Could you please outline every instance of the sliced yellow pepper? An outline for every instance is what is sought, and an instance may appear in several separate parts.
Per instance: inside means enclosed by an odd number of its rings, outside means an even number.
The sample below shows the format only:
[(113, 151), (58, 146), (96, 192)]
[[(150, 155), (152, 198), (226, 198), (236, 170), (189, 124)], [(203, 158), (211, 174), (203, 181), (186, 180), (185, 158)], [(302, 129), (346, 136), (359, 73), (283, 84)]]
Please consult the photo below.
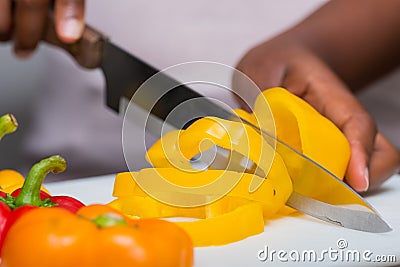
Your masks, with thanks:
[(232, 197), (227, 196), (212, 204), (194, 208), (180, 208), (167, 205), (157, 201), (150, 197), (129, 196), (125, 197), (121, 197), (108, 204), (118, 210), (131, 217), (150, 218), (157, 217), (157, 218), (180, 217), (198, 218), (198, 220), (192, 221), (176, 221), (176, 223), (189, 233), (193, 242), (193, 245), (197, 247), (215, 245), (222, 245), (241, 240), (249, 236), (258, 234), (263, 232), (264, 228), (264, 219), (262, 215), (262, 204), (255, 202), (251, 202), (245, 199)]
[[(149, 216), (164, 217), (176, 216), (201, 218), (196, 221), (179, 223), (191, 236), (195, 245), (200, 246), (226, 244), (262, 232), (264, 225), (264, 219), (273, 216), (285, 203), (292, 191), (291, 181), (283, 161), (273, 148), (269, 146), (256, 130), (239, 122), (228, 121), (216, 118), (209, 117), (201, 119), (194, 123), (186, 130), (176, 131), (168, 133), (148, 150), (147, 160), (157, 168), (143, 169), (136, 173), (122, 173), (117, 175), (115, 182), (113, 195), (119, 199), (109, 204), (132, 216), (145, 217)], [(234, 151), (243, 157), (251, 160), (259, 169), (259, 174), (251, 173), (243, 168), (235, 171), (229, 170), (197, 170), (191, 166), (190, 159), (197, 154), (209, 149), (213, 144), (230, 151)], [(182, 206), (176, 208), (168, 203)], [(269, 174), (264, 177), (260, 174)]]
[[(271, 215), (284, 204), (291, 193), (292, 189), (291, 181), (281, 158), (257, 132), (249, 126), (242, 123), (207, 117), (201, 119), (194, 123), (186, 130), (179, 131), (179, 134), (171, 134), (160, 140), (147, 151), (147, 158), (157, 169), (141, 170), (137, 179), (144, 190), (149, 193), (145, 188), (150, 188), (158, 192), (167, 187), (166, 180), (175, 185), (184, 187), (204, 185), (199, 188), (191, 188), (191, 193), (212, 195), (217, 197), (225, 195), (231, 189), (229, 195), (236, 194), (237, 190), (241, 190), (237, 196), (253, 199), (254, 195), (260, 194), (259, 202), (263, 198), (263, 203), (269, 207), (264, 209), (264, 213)], [(187, 161), (201, 151), (201, 144), (202, 140), (210, 140), (218, 146), (238, 153), (244, 157), (252, 160), (261, 171), (261, 173), (268, 174), (267, 178), (242, 172), (247, 171), (239, 168), (236, 172), (230, 171), (214, 171), (210, 170), (206, 172), (194, 171), (192, 167), (188, 169), (163, 169), (161, 168), (181, 164), (185, 159)], [(179, 146), (180, 150), (174, 149), (171, 154), (159, 154), (163, 145), (168, 148), (167, 144)], [(158, 177), (164, 177), (163, 181), (156, 181)], [(253, 190), (260, 187), (264, 190)], [(212, 181), (219, 181), (217, 185)], [(176, 192), (181, 191), (177, 187)], [(188, 184), (193, 182), (198, 184)], [(268, 187), (269, 193), (266, 192)]]
[[(189, 205), (186, 203), (210, 203), (216, 200), (216, 196), (220, 196), (218, 199), (225, 195), (242, 198), (260, 203), (263, 209), (264, 218), (272, 217), (287, 200), (291, 192), (291, 183), (282, 160), (276, 160), (267, 178), (255, 192), (249, 192), (249, 185), (255, 174), (241, 173), (230, 171), (212, 170), (195, 173), (184, 172), (174, 168), (155, 168), (143, 169), (137, 173), (121, 173), (117, 175), (115, 180), (113, 196), (122, 199), (129, 200), (129, 196), (139, 196), (144, 197), (149, 195), (140, 186), (149, 187), (153, 186), (154, 194), (164, 200), (164, 203), (176, 203), (182, 206), (197, 208), (200, 205)], [(223, 191), (227, 188), (216, 186), (205, 189), (201, 187), (196, 187), (197, 185), (206, 184), (221, 179), (221, 175), (225, 178), (239, 181), (228, 193)], [(180, 187), (169, 188), (168, 181)], [(167, 179), (167, 181), (158, 178), (160, 177)], [(188, 186), (193, 190), (187, 191)]]
[(221, 200), (210, 205), (209, 209), (211, 213), (217, 214), (215, 217), (209, 216), (205, 219), (199, 220), (192, 222), (177, 222), (183, 229), (187, 231), (192, 239), (195, 246), (223, 245), (241, 240), (249, 236), (258, 234), (264, 232), (264, 220), (262, 214), (262, 208), (260, 204), (256, 202), (241, 201), (233, 198), (222, 198)]
[[(226, 150), (233, 151), (243, 159), (253, 161), (258, 169), (252, 170), (259, 174), (252, 177), (249, 190), (251, 192), (258, 188), (264, 181), (264, 176), (269, 173), (270, 168), (277, 162), (281, 160), (275, 151), (257, 131), (250, 126), (237, 122), (229, 121), (211, 117), (206, 117), (195, 122), (186, 130), (171, 132), (166, 135), (153, 145), (148, 151), (146, 157), (149, 162), (157, 168), (174, 167), (187, 172), (200, 172), (191, 166), (189, 160), (197, 154), (208, 149), (214, 144)], [(253, 171), (247, 170), (231, 158), (228, 169), (235, 170), (240, 173)], [(225, 183), (220, 182), (223, 187), (227, 190), (232, 187), (241, 178), (235, 179), (227, 177)]]
[[(284, 205), (292, 191), (291, 179), (298, 179), (309, 174), (305, 165), (290, 153), (279, 143), (270, 145), (254, 128), (240, 122), (228, 121), (212, 117), (207, 117), (196, 121), (185, 130), (168, 132), (147, 151), (146, 158), (155, 168), (144, 169), (134, 173), (121, 173), (116, 176), (113, 195), (118, 198), (109, 204), (130, 216), (147, 217), (191, 217), (199, 220), (187, 222), (176, 222), (188, 232), (196, 246), (221, 245), (240, 240), (263, 231), (264, 219), (271, 217), (279, 211), (287, 214)], [(343, 177), (350, 154), (349, 146), (343, 134), (329, 121), (302, 100), (281, 88), (265, 90), (257, 99), (254, 113), (250, 114), (242, 110), (235, 110), (236, 114), (271, 133), (275, 133), (275, 129), (271, 129), (275, 122), (277, 137), (322, 165), (339, 177)], [(230, 161), (227, 166), (227, 170), (200, 170), (193, 167), (190, 161), (193, 157), (213, 147), (217, 146), (230, 152)], [(238, 162), (248, 159), (253, 163), (252, 167), (242, 167)], [(264, 112), (269, 104), (274, 118), (268, 117), (268, 112)]]
[(149, 196), (145, 196), (129, 195), (130, 196), (119, 197), (113, 201), (109, 203), (109, 205), (121, 211), (127, 215), (134, 217), (145, 218), (163, 218), (176, 217), (199, 218), (206, 218), (205, 206), (187, 208), (183, 207), (178, 207), (170, 205), (160, 202)]

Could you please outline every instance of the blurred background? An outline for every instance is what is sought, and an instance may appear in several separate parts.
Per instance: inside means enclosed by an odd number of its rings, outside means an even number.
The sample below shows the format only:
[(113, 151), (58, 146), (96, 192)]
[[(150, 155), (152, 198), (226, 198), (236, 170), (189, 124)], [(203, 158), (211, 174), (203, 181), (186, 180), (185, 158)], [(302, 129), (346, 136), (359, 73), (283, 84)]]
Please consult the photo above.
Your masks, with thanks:
[[(93, 176), (126, 170), (126, 165), (122, 154), (121, 135), (122, 119), (105, 106), (104, 79), (101, 70), (86, 70), (81, 68), (63, 51), (45, 44), (41, 44), (35, 54), (28, 60), (20, 60), (14, 57), (11, 43), (0, 44), (0, 114), (13, 112), (20, 124), (17, 132), (4, 138), (0, 144), (0, 168), (14, 168), (26, 173), (31, 164), (52, 154), (60, 154), (66, 158), (69, 166), (67, 171), (53, 179), (61, 179)], [(88, 23), (108, 35), (112, 41), (154, 66), (161, 69), (183, 62), (198, 60), (214, 61), (234, 66), (246, 51), (262, 41), (275, 35), (296, 23), (325, 2), (321, 0), (259, 0), (249, 1), (211, 0), (195, 1), (173, 0), (168, 1), (96, 0), (87, 0), (86, 9)], [(381, 131), (400, 149), (400, 125), (399, 121), (400, 107), (400, 72), (397, 71), (366, 89), (359, 97), (362, 102), (375, 118)], [(139, 169), (147, 165), (144, 159), (144, 150), (139, 148), (134, 165)]]

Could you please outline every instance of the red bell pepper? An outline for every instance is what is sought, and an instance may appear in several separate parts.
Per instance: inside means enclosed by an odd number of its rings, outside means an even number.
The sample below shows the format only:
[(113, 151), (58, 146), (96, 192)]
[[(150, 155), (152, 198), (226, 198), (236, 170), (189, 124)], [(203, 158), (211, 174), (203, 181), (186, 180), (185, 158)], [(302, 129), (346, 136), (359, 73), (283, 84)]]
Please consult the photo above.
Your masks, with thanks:
[(66, 167), (66, 161), (60, 156), (56, 155), (42, 160), (33, 166), (28, 174), (22, 187), (22, 188), (16, 190), (11, 194), (0, 193), (0, 252), (6, 235), (10, 227), (22, 216), (30, 210), (40, 207), (53, 207), (57, 206), (67, 210), (75, 214), (84, 204), (78, 200), (68, 196), (51, 196), (45, 192), (40, 190), (43, 181), (45, 177), (49, 172), (58, 173), (64, 171)]

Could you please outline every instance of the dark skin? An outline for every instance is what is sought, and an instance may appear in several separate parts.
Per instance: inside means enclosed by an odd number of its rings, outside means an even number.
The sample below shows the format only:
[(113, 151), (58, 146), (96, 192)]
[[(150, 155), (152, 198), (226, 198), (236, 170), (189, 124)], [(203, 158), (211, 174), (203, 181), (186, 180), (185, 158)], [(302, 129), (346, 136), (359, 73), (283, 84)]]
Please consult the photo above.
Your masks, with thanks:
[(251, 49), (239, 62), (237, 68), (246, 74), (262, 89), (278, 86), (282, 86), (304, 99), (312, 105), (322, 114), (334, 122), (345, 134), (350, 144), (352, 153), (345, 178), (346, 182), (356, 190), (362, 192), (376, 188), (400, 169), (400, 156), (396, 149), (377, 129), (374, 122), (369, 114), (352, 94), (398, 66), (400, 62), (400, 17), (397, 13), (400, 9), (400, 1), (396, 0), (377, 1), (373, 0), (332, 0), (297, 25), (283, 33)]
[(51, 6), (54, 5), (54, 11), (53, 9), (55, 27), (59, 38), (62, 42), (69, 43), (73, 43), (81, 37), (84, 25), (84, 0), (14, 0), (0, 0), (0, 41), (14, 40), (14, 50), (17, 55), (22, 58), (27, 57), (32, 54), (37, 45), (42, 38), (46, 30), (48, 17), (49, 17)]

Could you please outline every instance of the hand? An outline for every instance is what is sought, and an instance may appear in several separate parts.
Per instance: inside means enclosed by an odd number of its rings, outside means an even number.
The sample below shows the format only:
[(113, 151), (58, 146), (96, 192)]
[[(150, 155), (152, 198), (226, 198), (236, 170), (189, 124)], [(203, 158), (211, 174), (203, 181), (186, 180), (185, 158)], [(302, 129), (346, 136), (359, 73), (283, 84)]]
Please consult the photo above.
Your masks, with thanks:
[(14, 49), (16, 54), (21, 57), (26, 57), (30, 55), (36, 47), (45, 32), (51, 6), (54, 2), (54, 20), (57, 34), (61, 41), (68, 43), (73, 43), (81, 37), (83, 31), (84, 25), (83, 19), (84, 15), (84, 0), (0, 0), (0, 41), (14, 40)]
[(284, 35), (281, 35), (254, 48), (245, 55), (238, 64), (237, 68), (246, 74), (258, 85), (261, 90), (272, 87), (281, 86), (310, 103), (323, 115), (330, 119), (340, 128), (347, 138), (350, 144), (352, 154), (344, 180), (357, 191), (361, 192), (376, 188), (387, 179), (399, 170), (400, 164), (400, 157), (398, 152), (390, 142), (381, 134), (377, 130), (372, 118), (337, 75), (320, 58), (301, 43)]

